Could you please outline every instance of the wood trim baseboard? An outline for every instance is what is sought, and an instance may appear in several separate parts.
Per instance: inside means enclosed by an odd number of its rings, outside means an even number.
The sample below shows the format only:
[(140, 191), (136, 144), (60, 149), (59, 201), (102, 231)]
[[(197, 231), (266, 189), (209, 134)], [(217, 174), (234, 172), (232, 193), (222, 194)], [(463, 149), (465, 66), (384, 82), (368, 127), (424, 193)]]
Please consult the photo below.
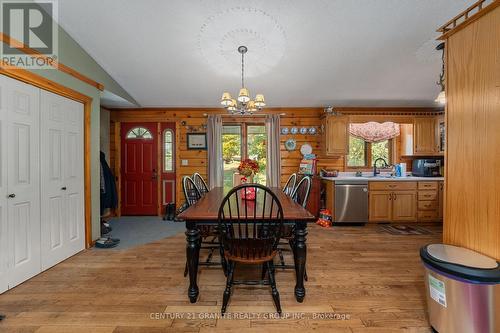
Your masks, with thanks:
[[(58, 61), (50, 61), (51, 66), (69, 75), (102, 91), (104, 90), (104, 85), (95, 81)], [(28, 47), (23, 43), (17, 40), (2, 32), (0, 32), (0, 41), (10, 45), (14, 46), (24, 53), (30, 55), (32, 55), (38, 58), (48, 59), (48, 57), (33, 49)]]
[(85, 232), (85, 238), (86, 248), (93, 246), (92, 235), (91, 187), (91, 167), (90, 163), (91, 139), (91, 125), (90, 125), (92, 105), (92, 98), (62, 85), (26, 70), (13, 67), (0, 62), (0, 74), (8, 76), (12, 78), (54, 93), (66, 97), (84, 104), (84, 188)]

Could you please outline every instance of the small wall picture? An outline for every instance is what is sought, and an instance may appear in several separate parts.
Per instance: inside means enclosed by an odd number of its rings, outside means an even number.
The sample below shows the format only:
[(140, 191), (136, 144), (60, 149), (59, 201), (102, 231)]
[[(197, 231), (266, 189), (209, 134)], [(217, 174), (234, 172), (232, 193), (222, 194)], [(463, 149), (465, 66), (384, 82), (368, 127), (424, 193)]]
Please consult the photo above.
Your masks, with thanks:
[(207, 148), (207, 142), (206, 133), (187, 133), (187, 149), (198, 150), (206, 150)]

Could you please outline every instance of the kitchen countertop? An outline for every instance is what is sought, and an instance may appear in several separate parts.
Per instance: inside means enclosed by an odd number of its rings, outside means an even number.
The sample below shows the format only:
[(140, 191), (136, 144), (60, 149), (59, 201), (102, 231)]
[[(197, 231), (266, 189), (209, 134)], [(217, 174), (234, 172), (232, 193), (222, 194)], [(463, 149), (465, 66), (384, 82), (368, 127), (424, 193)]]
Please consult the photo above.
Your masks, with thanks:
[(383, 175), (375, 177), (367, 175), (364, 175), (359, 177), (352, 175), (340, 175), (337, 177), (321, 177), (322, 179), (330, 181), (444, 181), (444, 177), (416, 177), (412, 176), (400, 177), (391, 177)]

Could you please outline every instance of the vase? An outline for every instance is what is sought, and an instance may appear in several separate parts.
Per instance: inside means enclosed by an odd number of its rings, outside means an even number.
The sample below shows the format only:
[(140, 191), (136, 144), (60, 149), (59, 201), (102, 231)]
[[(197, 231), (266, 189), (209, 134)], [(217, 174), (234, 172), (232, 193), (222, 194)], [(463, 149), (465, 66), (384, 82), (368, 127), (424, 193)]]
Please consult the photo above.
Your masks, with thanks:
[[(247, 177), (244, 176), (236, 172), (236, 173), (233, 174), (233, 187), (235, 187), (241, 184), (246, 183), (253, 183), (253, 176)], [(242, 181), (245, 179), (246, 179), (246, 181)]]
[(253, 188), (247, 188), (245, 189), (245, 193), (242, 194), (242, 198), (243, 200), (252, 201), (256, 200), (256, 188), (252, 187)]

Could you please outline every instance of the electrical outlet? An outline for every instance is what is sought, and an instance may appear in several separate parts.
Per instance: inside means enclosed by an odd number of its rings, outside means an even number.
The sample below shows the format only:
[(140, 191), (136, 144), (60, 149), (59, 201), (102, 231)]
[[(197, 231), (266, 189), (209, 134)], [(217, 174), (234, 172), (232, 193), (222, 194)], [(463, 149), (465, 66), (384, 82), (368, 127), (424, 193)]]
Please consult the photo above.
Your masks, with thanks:
[(181, 165), (184, 166), (188, 166), (188, 160), (181, 160)]

